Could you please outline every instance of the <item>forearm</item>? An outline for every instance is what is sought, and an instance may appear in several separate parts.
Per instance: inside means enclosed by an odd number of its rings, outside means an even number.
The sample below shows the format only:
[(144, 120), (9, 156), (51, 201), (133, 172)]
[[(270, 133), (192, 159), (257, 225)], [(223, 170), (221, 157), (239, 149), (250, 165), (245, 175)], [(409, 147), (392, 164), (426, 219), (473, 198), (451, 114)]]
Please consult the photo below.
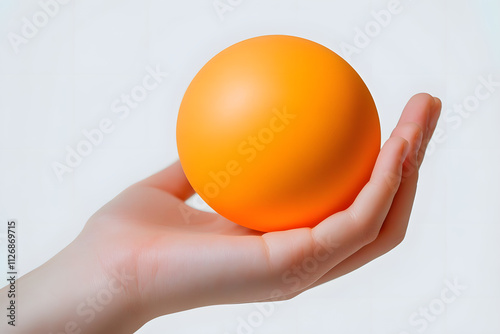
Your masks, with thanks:
[[(7, 317), (3, 316), (0, 325), (0, 333), (79, 334), (90, 333), (94, 334), (105, 333), (134, 333), (145, 321), (140, 318), (140, 314), (133, 309), (133, 301), (130, 301), (127, 292), (127, 285), (133, 281), (127, 273), (119, 272), (108, 274), (103, 271), (97, 258), (93, 258), (92, 251), (82, 252), (82, 247), (77, 247), (72, 243), (48, 262), (20, 278), (16, 283), (16, 317), (15, 326), (9, 325)], [(3, 311), (7, 309), (9, 301), (7, 296), (9, 288), (5, 287), (0, 292), (0, 301)]]

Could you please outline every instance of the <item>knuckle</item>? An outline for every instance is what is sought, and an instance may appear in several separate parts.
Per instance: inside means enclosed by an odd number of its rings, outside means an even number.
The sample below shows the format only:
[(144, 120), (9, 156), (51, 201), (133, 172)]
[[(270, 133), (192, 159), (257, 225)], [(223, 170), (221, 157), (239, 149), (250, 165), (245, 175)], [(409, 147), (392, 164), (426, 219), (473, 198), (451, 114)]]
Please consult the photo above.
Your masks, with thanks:
[(380, 230), (378, 226), (372, 224), (368, 223), (359, 224), (358, 229), (358, 233), (360, 241), (364, 244), (368, 244), (371, 243), (377, 239), (379, 235)]
[(391, 193), (395, 193), (398, 189), (401, 181), (401, 172), (396, 172), (390, 171), (385, 173), (384, 178), (385, 185), (387, 188)]
[(406, 236), (406, 229), (400, 231), (396, 234), (395, 235), (392, 239), (392, 244), (393, 248), (394, 248), (401, 244), (404, 240)]
[(378, 238), (380, 230), (374, 226), (369, 228), (365, 231), (365, 232), (362, 239), (365, 244), (368, 244), (373, 242)]
[(364, 245), (368, 244), (374, 241), (378, 238), (380, 232), (380, 228), (377, 224), (373, 224), (372, 221), (365, 219), (360, 219), (354, 210), (347, 210), (347, 214), (348, 213), (353, 225), (356, 226), (356, 233), (359, 237), (358, 238), (360, 242)]
[(387, 251), (389, 251), (393, 249), (399, 245), (403, 242), (406, 236), (406, 228), (400, 228), (400, 229), (393, 231), (389, 233), (386, 232), (384, 237), (385, 243), (387, 246)]

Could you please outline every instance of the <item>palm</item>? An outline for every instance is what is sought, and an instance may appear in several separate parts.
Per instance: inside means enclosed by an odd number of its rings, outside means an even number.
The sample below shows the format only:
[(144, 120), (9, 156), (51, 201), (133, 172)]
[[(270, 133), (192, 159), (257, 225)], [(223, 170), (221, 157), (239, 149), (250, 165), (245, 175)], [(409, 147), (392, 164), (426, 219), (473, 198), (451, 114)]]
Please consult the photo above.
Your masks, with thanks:
[[(252, 301), (269, 298), (269, 290), (255, 294), (257, 287), (269, 273), (269, 255), (264, 234), (238, 225), (217, 214), (197, 210), (185, 204), (184, 200), (178, 198), (166, 190), (152, 186), (143, 181), (127, 189), (96, 213), (87, 224), (86, 230), (98, 230), (101, 237), (107, 241), (103, 254), (123, 254), (123, 259), (119, 263), (137, 278), (137, 289), (146, 300), (163, 295), (172, 298), (177, 294), (194, 293), (192, 286), (200, 286), (200, 295), (206, 294), (205, 298), (199, 300), (200, 306), (213, 302), (214, 297), (226, 302)], [(276, 264), (281, 267), (300, 261), (303, 249), (294, 250), (288, 246), (287, 257), (284, 252), (280, 259), (286, 259), (286, 263)], [(170, 284), (173, 277), (179, 277), (189, 288), (188, 292)], [(309, 237), (310, 229), (294, 230), (295, 238)], [(237, 274), (239, 283), (232, 290), (229, 288), (235, 278)], [(241, 286), (246, 286), (247, 295), (241, 293)], [(224, 291), (212, 289), (217, 285), (224, 287)], [(205, 287), (212, 287), (207, 296)], [(277, 256), (273, 256), (275, 263), (280, 261)], [(250, 289), (253, 284), (256, 289)]]

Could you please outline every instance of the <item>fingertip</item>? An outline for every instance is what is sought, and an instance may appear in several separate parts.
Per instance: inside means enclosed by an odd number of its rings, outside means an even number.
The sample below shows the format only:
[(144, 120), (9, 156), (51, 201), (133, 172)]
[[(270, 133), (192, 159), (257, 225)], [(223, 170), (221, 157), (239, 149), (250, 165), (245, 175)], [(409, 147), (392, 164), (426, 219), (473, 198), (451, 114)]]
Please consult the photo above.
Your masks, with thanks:
[(434, 105), (435, 109), (441, 109), (442, 103), (441, 99), (437, 97), (433, 97), (434, 99)]
[(427, 133), (428, 131), (428, 137), (430, 138), (436, 127), (439, 120), (440, 114), (441, 116), (442, 103), (440, 99), (436, 97), (434, 97), (434, 103), (432, 108), (430, 112), (428, 126)]
[(441, 113), (442, 107), (442, 102), (440, 98), (434, 97), (435, 102), (434, 106), (434, 110), (433, 111), (436, 116), (437, 114), (436, 118), (438, 119)]
[(397, 126), (410, 122), (414, 122), (420, 125), (424, 130), (428, 129), (430, 116), (434, 107), (436, 102), (432, 96), (426, 93), (420, 93), (415, 95), (408, 101), (398, 122)]
[(423, 92), (421, 93), (416, 94), (409, 100), (418, 100), (422, 99), (424, 100), (428, 100), (432, 101), (433, 100), (433, 96), (428, 93)]

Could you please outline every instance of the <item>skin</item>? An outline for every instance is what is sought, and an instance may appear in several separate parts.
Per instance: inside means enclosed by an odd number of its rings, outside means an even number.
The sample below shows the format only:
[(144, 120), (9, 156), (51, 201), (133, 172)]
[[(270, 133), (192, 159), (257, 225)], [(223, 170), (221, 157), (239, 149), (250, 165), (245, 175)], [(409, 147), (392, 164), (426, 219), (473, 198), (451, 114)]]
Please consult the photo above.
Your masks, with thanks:
[[(329, 217), (314, 227), (267, 233), (257, 232), (237, 225), (214, 213), (201, 212), (186, 205), (185, 201), (194, 194), (178, 162), (152, 176), (129, 187), (93, 215), (75, 240), (46, 263), (17, 280), (17, 308), (19, 316), (15, 327), (8, 326), (3, 319), (0, 324), (0, 333), (132, 333), (154, 317), (209, 305), (290, 299), (304, 291), (349, 273), (389, 251), (403, 241), (407, 227), (417, 186), (419, 168), (440, 114), (441, 101), (427, 94), (418, 94), (410, 100), (392, 134), (381, 150), (370, 180), (350, 207)], [(0, 304), (7, 305), (8, 286), (0, 291)]]

